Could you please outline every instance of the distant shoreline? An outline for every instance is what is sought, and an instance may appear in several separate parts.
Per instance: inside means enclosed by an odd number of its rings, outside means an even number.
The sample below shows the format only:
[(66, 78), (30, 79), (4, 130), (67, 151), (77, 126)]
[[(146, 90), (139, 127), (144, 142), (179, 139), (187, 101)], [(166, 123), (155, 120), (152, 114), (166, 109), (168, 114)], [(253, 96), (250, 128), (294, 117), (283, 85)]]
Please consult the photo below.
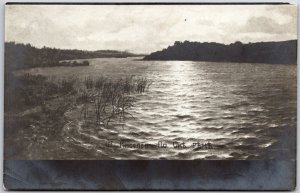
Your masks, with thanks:
[(194, 42), (185, 41), (183, 42), (176, 41), (173, 45), (167, 48), (160, 51), (154, 52), (144, 57), (143, 60), (171, 61), (173, 60), (180, 61), (195, 61), (218, 62), (225, 62), (248, 63), (255, 63), (278, 64), (297, 64), (297, 40), (288, 40), (290, 41), (268, 42), (264, 42), (252, 43), (244, 44), (240, 42), (236, 42), (232, 44), (227, 45), (213, 42), (208, 43)]
[[(126, 51), (106, 50), (100, 50), (94, 51), (65, 49), (51, 48), (47, 47), (39, 48), (35, 47), (30, 44), (24, 44), (12, 42), (5, 42), (5, 67), (12, 70), (39, 67), (69, 66), (81, 66), (83, 65), (77, 64), (70, 64), (70, 62), (66, 62), (66, 64), (60, 64), (64, 61), (77, 60), (83, 59), (102, 58), (117, 58), (138, 57), (142, 57), (146, 55), (134, 54)], [(83, 66), (88, 66), (85, 63)]]

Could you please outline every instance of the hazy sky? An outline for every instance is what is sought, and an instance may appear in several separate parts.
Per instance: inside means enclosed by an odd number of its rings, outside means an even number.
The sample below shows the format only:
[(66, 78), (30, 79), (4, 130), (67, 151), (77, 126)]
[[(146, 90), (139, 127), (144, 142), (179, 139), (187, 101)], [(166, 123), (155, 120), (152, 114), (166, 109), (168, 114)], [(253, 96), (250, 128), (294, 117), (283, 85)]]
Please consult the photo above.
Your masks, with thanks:
[(5, 40), (26, 43), (30, 43), (38, 47), (46, 46), (50, 47), (95, 50), (103, 49), (126, 50), (137, 53), (147, 53), (163, 49), (177, 41), (189, 40), (190, 41), (230, 43), (237, 41), (247, 42), (270, 41), (277, 41), (293, 39), (297, 39), (297, 9), (295, 5), (7, 5), (5, 17)]

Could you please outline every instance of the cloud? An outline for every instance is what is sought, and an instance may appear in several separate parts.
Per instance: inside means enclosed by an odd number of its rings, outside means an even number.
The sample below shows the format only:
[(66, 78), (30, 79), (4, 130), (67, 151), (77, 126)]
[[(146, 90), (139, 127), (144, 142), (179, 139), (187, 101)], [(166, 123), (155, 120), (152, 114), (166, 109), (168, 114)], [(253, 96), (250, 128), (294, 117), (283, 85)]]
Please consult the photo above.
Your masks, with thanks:
[(273, 19), (268, 17), (260, 16), (262, 17), (250, 17), (246, 24), (239, 29), (243, 32), (258, 32), (272, 34), (291, 34), (296, 33), (296, 27), (295, 23), (290, 22), (282, 24), (280, 24)]
[(210, 42), (231, 43), (237, 41), (249, 42), (262, 41), (277, 41), (297, 38), (296, 21), (297, 17), (295, 15), (298, 7), (291, 5), (6, 5), (5, 26), (5, 41), (14, 41), (24, 43), (30, 43), (39, 47), (45, 46), (74, 49), (96, 50), (105, 49), (127, 50), (139, 53), (147, 53), (162, 49), (171, 45), (176, 41), (182, 41), (187, 40), (191, 41)]
[(287, 16), (291, 17), (295, 19), (297, 18), (297, 9), (292, 8), (295, 6), (291, 5), (283, 5), (281, 6), (269, 6), (265, 9), (268, 11), (275, 13), (279, 13), (285, 16)]

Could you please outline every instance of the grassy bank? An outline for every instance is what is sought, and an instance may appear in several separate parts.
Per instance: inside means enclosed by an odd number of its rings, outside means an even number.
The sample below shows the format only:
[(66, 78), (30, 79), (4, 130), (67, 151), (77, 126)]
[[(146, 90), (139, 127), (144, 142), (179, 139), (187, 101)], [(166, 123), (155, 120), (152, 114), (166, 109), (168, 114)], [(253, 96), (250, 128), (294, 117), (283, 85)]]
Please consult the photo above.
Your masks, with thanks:
[[(5, 83), (5, 147), (6, 145), (5, 155), (5, 159), (58, 159), (54, 156), (68, 157), (64, 149), (65, 145), (61, 135), (61, 131), (64, 126), (75, 119), (83, 122), (87, 125), (99, 126), (109, 128), (116, 122), (124, 121), (128, 118), (132, 118), (130, 110), (133, 106), (136, 99), (135, 95), (145, 92), (151, 83), (146, 79), (132, 76), (113, 80), (106, 77), (100, 77), (93, 79), (89, 77), (82, 79), (73, 77), (58, 79), (55, 77), (47, 77), (39, 75), (23, 74), (25, 75), (17, 76), (10, 75), (8, 80)], [(56, 152), (62, 152), (61, 156)]]

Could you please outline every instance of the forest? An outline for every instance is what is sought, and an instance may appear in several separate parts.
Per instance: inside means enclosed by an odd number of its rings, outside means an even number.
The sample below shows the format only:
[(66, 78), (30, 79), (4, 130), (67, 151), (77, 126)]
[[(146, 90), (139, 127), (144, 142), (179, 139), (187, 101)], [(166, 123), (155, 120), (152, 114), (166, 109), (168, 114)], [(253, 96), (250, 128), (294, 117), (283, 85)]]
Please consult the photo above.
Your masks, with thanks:
[(84, 59), (95, 58), (106, 58), (110, 57), (121, 58), (135, 56), (137, 55), (125, 51), (105, 50), (91, 51), (71, 49), (63, 49), (51, 48), (47, 47), (39, 48), (35, 47), (30, 44), (23, 44), (12, 42), (5, 42), (5, 66), (7, 70), (22, 69), (27, 68), (40, 67), (63, 66), (78, 66), (82, 65), (84, 66), (89, 65), (87, 61), (80, 63), (73, 61), (68, 63), (66, 60)]
[(209, 42), (200, 43), (202, 42), (195, 42), (185, 41), (183, 42), (177, 41), (171, 46), (161, 51), (158, 51), (144, 57), (144, 60), (184, 60), (199, 61), (222, 62), (254, 63), (284, 64), (296, 64), (297, 60), (297, 40), (289, 40), (291, 41), (271, 42), (265, 42), (249, 43), (245, 44), (238, 41), (234, 43), (227, 45), (213, 42), (207, 43)]

